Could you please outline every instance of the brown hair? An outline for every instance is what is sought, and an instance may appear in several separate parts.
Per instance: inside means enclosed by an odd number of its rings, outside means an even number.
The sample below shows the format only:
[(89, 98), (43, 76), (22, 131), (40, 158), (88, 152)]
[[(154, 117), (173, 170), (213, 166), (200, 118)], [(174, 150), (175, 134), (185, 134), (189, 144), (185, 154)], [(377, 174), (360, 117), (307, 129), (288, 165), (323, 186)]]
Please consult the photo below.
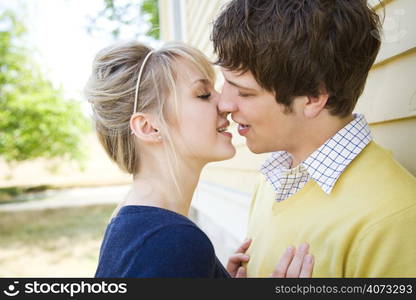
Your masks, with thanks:
[(293, 98), (297, 96), (318, 96), (324, 87), (330, 96), (326, 108), (334, 115), (345, 117), (352, 112), (360, 95), (363, 91), (368, 73), (376, 57), (380, 47), (380, 21), (378, 15), (368, 7), (366, 0), (276, 0), (272, 1), (254, 0), (233, 0), (228, 4), (215, 21), (211, 38), (214, 45), (214, 50), (218, 56), (217, 64), (230, 70), (243, 72), (250, 71), (261, 87), (276, 94), (276, 101), (283, 104), (290, 110)]

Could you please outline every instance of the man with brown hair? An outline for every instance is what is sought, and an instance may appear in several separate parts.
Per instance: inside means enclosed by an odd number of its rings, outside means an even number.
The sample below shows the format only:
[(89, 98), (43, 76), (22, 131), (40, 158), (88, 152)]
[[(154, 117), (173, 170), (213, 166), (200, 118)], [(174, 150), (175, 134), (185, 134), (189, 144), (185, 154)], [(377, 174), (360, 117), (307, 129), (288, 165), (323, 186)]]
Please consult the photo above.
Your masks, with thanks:
[(248, 147), (254, 153), (274, 152), (261, 169), (263, 175), (256, 187), (251, 208), (248, 234), (253, 240), (249, 250), (250, 260), (247, 267), (249, 277), (269, 276), (273, 265), (288, 244), (296, 245), (307, 241), (316, 260), (314, 277), (416, 277), (416, 179), (392, 158), (392, 154), (372, 141), (370, 129), (363, 115), (352, 113), (358, 99), (364, 88), (367, 76), (380, 48), (380, 22), (376, 13), (369, 8), (365, 0), (276, 0), (272, 1), (252, 0), (232, 0), (224, 9), (214, 23), (212, 38), (225, 81), (219, 106), (220, 112), (231, 112), (233, 120), (239, 124), (239, 133), (244, 136)]

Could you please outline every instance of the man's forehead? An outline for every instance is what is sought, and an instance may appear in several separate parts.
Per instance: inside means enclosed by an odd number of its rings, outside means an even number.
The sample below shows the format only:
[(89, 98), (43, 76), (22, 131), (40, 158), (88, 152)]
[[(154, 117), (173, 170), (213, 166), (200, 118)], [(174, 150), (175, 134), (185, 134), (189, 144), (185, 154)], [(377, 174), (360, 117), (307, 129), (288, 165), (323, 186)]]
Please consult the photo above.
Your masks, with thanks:
[(225, 80), (229, 83), (235, 86), (240, 88), (257, 90), (261, 89), (261, 88), (250, 71), (243, 72), (239, 71), (230, 70), (222, 67), (221, 70)]

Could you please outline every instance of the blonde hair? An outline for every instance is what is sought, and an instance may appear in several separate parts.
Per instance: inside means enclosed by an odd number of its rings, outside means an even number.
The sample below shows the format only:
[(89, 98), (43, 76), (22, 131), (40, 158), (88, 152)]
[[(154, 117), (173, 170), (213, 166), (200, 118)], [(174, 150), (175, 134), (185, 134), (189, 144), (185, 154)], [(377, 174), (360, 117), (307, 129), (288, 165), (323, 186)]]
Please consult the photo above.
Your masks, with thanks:
[[(135, 89), (139, 71), (146, 56), (152, 49), (143, 44), (136, 42), (120, 43), (103, 49), (95, 57), (92, 68), (92, 73), (85, 88), (86, 99), (92, 104), (93, 118), (98, 138), (108, 155), (122, 170), (133, 175), (137, 174), (140, 168), (140, 150), (138, 145), (135, 141), (135, 136), (130, 134), (130, 119), (134, 111), (134, 105)], [(160, 131), (166, 144), (166, 156), (168, 163), (168, 169), (174, 183), (178, 187), (177, 180), (178, 176), (177, 171), (178, 161), (177, 152), (170, 134), (170, 128), (168, 120), (177, 120), (178, 114), (178, 95), (175, 82), (177, 78), (179, 66), (176, 61), (180, 58), (187, 60), (213, 84), (215, 80), (215, 74), (211, 64), (199, 50), (181, 43), (168, 43), (151, 54), (143, 68), (143, 73), (140, 80), (136, 111), (141, 112), (149, 112), (154, 113), (160, 126)], [(172, 95), (174, 100), (175, 116), (166, 116), (166, 101)]]

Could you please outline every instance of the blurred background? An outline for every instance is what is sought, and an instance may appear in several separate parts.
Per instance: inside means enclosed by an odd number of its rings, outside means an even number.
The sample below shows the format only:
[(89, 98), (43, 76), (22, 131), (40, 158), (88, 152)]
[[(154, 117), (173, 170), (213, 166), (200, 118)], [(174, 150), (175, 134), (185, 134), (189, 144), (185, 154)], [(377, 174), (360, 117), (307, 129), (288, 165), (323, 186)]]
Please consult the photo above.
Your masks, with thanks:
[[(106, 225), (117, 202), (121, 201), (129, 190), (130, 177), (122, 172), (106, 156), (97, 140), (90, 121), (90, 109), (81, 93), (89, 74), (92, 60), (97, 51), (115, 41), (137, 39), (156, 47), (166, 41), (179, 40), (201, 49), (210, 59), (215, 60), (209, 38), (213, 19), (228, 0), (0, 0), (0, 277), (90, 277), (94, 275), (100, 246)], [(394, 157), (416, 176), (416, 22), (413, 17), (416, 12), (416, 1), (412, 0), (368, 1), (384, 19), (384, 32), (381, 51), (370, 73), (366, 88), (355, 110), (366, 115), (378, 143), (393, 151)], [(237, 155), (229, 161), (209, 164), (204, 170), (193, 201), (191, 218), (201, 226), (213, 242), (220, 260), (224, 261), (245, 236), (250, 198), (260, 165), (268, 155), (251, 155), (233, 125), (233, 142), (237, 148)], [(223, 79), (218, 75), (218, 89)]]

